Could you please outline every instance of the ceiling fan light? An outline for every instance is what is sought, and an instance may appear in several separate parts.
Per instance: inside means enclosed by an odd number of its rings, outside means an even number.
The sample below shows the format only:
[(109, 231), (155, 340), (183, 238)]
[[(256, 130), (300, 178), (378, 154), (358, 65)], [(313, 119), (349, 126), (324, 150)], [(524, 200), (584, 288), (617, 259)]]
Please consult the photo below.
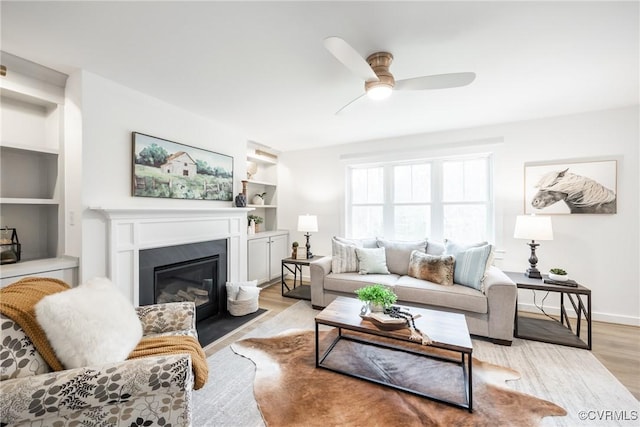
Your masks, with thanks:
[(379, 100), (387, 98), (391, 95), (392, 91), (392, 87), (388, 85), (382, 84), (377, 84), (379, 85), (372, 86), (367, 89), (367, 95), (370, 99), (375, 100)]

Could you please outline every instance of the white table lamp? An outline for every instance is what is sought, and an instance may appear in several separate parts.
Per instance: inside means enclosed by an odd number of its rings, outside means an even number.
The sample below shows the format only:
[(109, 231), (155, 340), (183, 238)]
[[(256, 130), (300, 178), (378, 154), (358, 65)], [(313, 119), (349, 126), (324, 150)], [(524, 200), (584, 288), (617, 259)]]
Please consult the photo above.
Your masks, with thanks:
[(307, 259), (313, 258), (313, 256), (310, 250), (310, 242), (309, 240), (310, 236), (309, 232), (317, 232), (318, 228), (317, 215), (310, 215), (300, 215), (298, 218), (298, 231), (305, 232), (306, 241), (306, 245)]
[(553, 240), (553, 235), (551, 219), (549, 216), (519, 215), (516, 219), (516, 223), (514, 233), (514, 238), (532, 240), (528, 244), (531, 249), (531, 254), (529, 259), (530, 267), (525, 273), (526, 277), (542, 279), (542, 277), (539, 271), (536, 267), (538, 260), (535, 250), (539, 245), (535, 240)]

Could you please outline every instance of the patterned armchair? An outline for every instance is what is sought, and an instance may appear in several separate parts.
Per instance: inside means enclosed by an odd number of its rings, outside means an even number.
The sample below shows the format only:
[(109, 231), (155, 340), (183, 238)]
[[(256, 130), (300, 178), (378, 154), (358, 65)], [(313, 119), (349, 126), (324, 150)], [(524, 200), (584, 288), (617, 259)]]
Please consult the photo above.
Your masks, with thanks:
[[(191, 426), (192, 394), (194, 380), (190, 356), (184, 354), (146, 357), (112, 364), (52, 372), (49, 367), (19, 326), (9, 318), (0, 315), (0, 325), (2, 336), (0, 342), (0, 425), (21, 426), (150, 426)], [(195, 308), (193, 302), (180, 302), (137, 307), (137, 313), (143, 326), (144, 336), (183, 335), (197, 336), (195, 325)]]

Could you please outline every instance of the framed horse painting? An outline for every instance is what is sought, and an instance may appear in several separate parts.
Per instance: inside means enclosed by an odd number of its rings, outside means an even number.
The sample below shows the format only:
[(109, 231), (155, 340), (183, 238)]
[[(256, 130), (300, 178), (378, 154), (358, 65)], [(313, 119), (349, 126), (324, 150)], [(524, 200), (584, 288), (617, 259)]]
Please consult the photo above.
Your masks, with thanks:
[(535, 213), (548, 214), (617, 214), (617, 160), (602, 160), (580, 159), (544, 162), (525, 162), (525, 214), (531, 214)]

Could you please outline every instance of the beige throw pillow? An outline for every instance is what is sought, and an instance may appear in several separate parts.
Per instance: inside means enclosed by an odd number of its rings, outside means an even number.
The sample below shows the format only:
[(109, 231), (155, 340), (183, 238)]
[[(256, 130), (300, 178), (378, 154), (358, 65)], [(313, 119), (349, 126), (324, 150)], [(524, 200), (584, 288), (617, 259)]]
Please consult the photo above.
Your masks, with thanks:
[(442, 285), (449, 286), (453, 285), (454, 269), (455, 258), (450, 255), (443, 255), (439, 256), (427, 254), (417, 250), (415, 250), (411, 253), (408, 272), (409, 276)]

